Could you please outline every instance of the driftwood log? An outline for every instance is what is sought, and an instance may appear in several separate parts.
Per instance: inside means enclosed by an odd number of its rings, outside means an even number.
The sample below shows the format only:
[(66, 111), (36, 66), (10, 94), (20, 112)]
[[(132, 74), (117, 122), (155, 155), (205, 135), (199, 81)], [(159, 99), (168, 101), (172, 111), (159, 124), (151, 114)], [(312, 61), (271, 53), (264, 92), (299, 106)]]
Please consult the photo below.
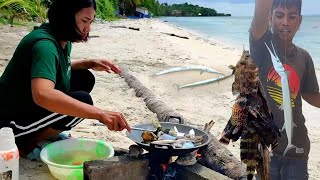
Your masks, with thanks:
[(95, 35), (91, 35), (87, 38), (91, 39), (89, 38), (99, 38), (101, 36)]
[[(198, 160), (200, 164), (215, 171), (216, 171), (233, 179), (242, 179), (244, 176), (246, 171), (245, 167), (225, 146), (220, 143), (216, 137), (209, 133), (209, 132), (214, 123), (210, 123), (206, 124), (204, 130), (208, 132), (212, 140), (207, 147), (201, 151), (202, 157)], [(124, 77), (129, 86), (135, 90), (137, 97), (143, 98), (146, 103), (147, 107), (153, 112), (157, 114), (158, 120), (162, 122), (174, 122), (184, 124), (185, 120), (182, 115), (176, 112), (165, 104), (164, 102), (156, 98), (152, 91), (145, 87), (139, 80), (129, 73), (127, 69), (123, 67), (120, 67), (122, 71), (121, 76)]]
[(112, 28), (125, 28), (133, 30), (140, 31), (140, 28), (131, 27), (123, 26), (109, 26)]
[(172, 33), (166, 33), (164, 32), (162, 33), (167, 35), (176, 37), (184, 39), (190, 39), (188, 37), (184, 36), (177, 35)]

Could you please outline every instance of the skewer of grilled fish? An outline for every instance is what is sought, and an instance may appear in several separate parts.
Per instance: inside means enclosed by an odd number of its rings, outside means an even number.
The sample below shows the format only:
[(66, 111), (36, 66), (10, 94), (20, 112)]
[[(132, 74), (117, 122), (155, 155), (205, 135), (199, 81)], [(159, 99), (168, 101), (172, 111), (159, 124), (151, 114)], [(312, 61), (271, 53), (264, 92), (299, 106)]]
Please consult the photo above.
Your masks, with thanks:
[(277, 144), (277, 137), (280, 136), (279, 129), (273, 121), (273, 117), (269, 110), (267, 102), (264, 95), (263, 89), (259, 80), (258, 69), (254, 63), (248, 51), (244, 50), (242, 55), (236, 66), (230, 66), (233, 70), (236, 79), (232, 85), (232, 94), (237, 95), (235, 103), (233, 106), (232, 114), (223, 132), (221, 139), (219, 141), (222, 143), (227, 144), (231, 141), (236, 141), (240, 138), (240, 152), (241, 161), (247, 165), (247, 178), (252, 180), (256, 170), (260, 180), (270, 180), (269, 169), (270, 164), (269, 157), (269, 147), (274, 148)]

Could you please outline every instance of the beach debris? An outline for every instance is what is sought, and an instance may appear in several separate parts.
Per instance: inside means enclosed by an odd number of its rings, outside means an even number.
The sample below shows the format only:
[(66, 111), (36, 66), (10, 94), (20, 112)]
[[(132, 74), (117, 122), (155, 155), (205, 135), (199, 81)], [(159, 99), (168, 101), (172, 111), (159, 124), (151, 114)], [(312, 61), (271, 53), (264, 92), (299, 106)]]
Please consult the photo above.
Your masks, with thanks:
[(224, 144), (229, 144), (230, 140), (234, 142), (238, 140), (241, 136), (240, 143), (240, 153), (241, 161), (247, 165), (247, 179), (253, 179), (256, 170), (260, 180), (270, 180), (270, 149), (277, 147), (277, 139), (280, 133), (278, 128), (274, 122), (267, 103), (260, 80), (259, 81), (258, 68), (254, 63), (248, 51), (244, 50), (242, 56), (234, 68), (232, 66), (235, 79), (232, 85), (232, 93), (237, 96), (233, 107), (231, 116), (225, 128), (219, 141)]
[(162, 34), (166, 34), (167, 35), (176, 37), (184, 39), (190, 39), (188, 37), (184, 36), (177, 35), (172, 33), (168, 33), (162, 32)]
[(178, 86), (178, 89), (181, 89), (186, 88), (199, 86), (208, 84), (216, 82), (223, 80), (232, 76), (232, 74), (225, 76), (221, 76), (214, 78), (209, 79), (197, 82), (184, 85)]
[(283, 154), (283, 156), (291, 149), (295, 148), (296, 149), (302, 149), (303, 151), (303, 148), (299, 148), (295, 146), (292, 144), (293, 132), (293, 127), (297, 127), (297, 126), (293, 121), (292, 113), (291, 96), (289, 82), (286, 70), (285, 69), (278, 56), (277, 56), (272, 41), (271, 43), (273, 51), (272, 52), (266, 43), (265, 44), (270, 54), (271, 58), (275, 71), (279, 74), (281, 79), (282, 95), (282, 101), (281, 110), (283, 110), (284, 114), (284, 124), (281, 130), (281, 131), (285, 130), (287, 136), (288, 142), (288, 144)]
[(220, 72), (211, 68), (204, 66), (178, 66), (180, 67), (175, 67), (156, 73), (157, 76), (171, 73), (184, 71), (199, 70), (201, 75), (204, 72), (219, 74), (223, 75), (224, 74)]
[(109, 26), (112, 28), (122, 28), (129, 29), (133, 30), (140, 31), (140, 28), (133, 27), (121, 26)]
[(99, 38), (101, 36), (95, 35), (89, 35), (88, 39), (89, 37), (89, 39), (92, 38)]

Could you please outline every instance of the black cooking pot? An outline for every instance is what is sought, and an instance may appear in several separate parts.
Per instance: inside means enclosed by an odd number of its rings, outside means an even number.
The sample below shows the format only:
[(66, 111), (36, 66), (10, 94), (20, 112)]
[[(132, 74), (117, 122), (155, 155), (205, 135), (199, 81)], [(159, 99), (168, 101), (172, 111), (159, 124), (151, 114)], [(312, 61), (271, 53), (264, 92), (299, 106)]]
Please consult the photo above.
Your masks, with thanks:
[[(151, 143), (143, 143), (143, 140), (141, 136), (143, 131), (136, 130), (132, 130), (130, 134), (127, 131), (127, 136), (137, 144), (143, 148), (151, 153), (153, 152), (162, 153), (166, 153), (167, 155), (176, 156), (182, 156), (199, 149), (203, 148), (207, 146), (211, 140), (207, 133), (202, 130), (189, 126), (181, 124), (166, 122), (160, 122), (161, 126), (167, 129), (174, 129), (174, 126), (176, 126), (177, 130), (182, 133), (188, 133), (192, 128), (195, 132), (195, 136), (203, 136), (203, 139), (201, 144), (192, 148), (176, 148), (170, 145), (158, 145)], [(155, 129), (152, 124), (139, 124), (141, 125), (137, 125), (133, 126), (133, 127), (145, 129)]]

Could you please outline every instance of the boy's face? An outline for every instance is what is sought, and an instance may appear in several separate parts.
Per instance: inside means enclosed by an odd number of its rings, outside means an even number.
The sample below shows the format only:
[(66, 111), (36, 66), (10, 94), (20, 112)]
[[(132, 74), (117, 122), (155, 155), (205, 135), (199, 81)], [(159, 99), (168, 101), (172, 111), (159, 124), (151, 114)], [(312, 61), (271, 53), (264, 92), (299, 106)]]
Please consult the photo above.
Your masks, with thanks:
[(302, 20), (302, 16), (301, 16), (299, 11), (298, 8), (294, 7), (290, 7), (278, 6), (280, 7), (275, 8), (272, 13), (272, 17), (271, 21), (273, 32), (276, 35), (282, 40), (287, 41), (292, 41), (293, 38), (295, 34), (298, 30)]

